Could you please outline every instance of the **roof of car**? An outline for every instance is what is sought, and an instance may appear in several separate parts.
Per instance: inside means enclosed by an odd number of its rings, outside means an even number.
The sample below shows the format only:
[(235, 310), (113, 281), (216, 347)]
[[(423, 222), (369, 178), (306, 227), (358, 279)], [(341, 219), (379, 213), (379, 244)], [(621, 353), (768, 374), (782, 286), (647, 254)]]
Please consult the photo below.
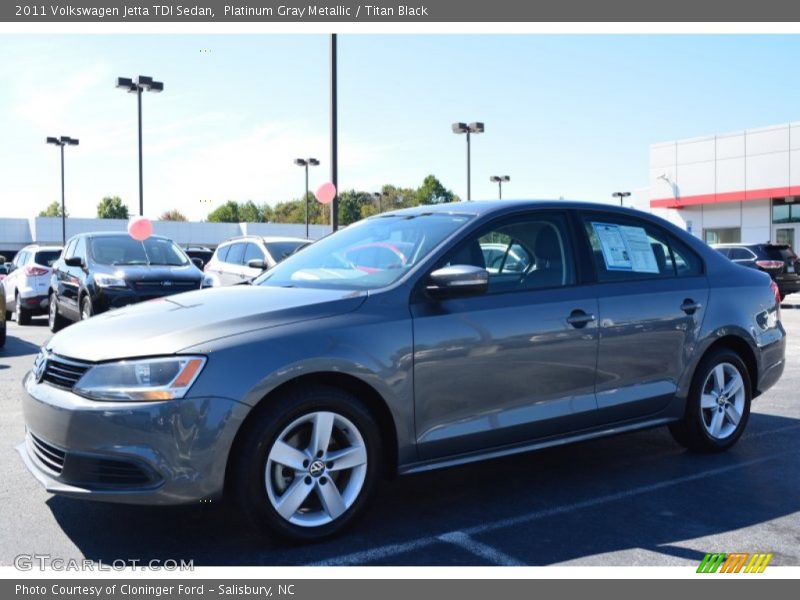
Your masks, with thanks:
[[(79, 236), (90, 237), (130, 237), (130, 234), (126, 231), (99, 231), (95, 232), (89, 232), (78, 234)], [(147, 238), (171, 239), (167, 237), (153, 234)]]
[(613, 212), (642, 214), (640, 211), (607, 203), (582, 201), (578, 200), (523, 199), (506, 199), (502, 200), (482, 200), (465, 202), (424, 205), (401, 209), (387, 213), (380, 213), (377, 217), (389, 214), (400, 215), (415, 215), (431, 213), (458, 214), (466, 214), (480, 216), (495, 213), (499, 213), (521, 208), (561, 208), (565, 209), (574, 208), (590, 210), (594, 209)]
[(26, 250), (35, 249), (38, 251), (61, 251), (63, 246), (55, 245), (49, 245), (31, 244), (26, 246), (21, 250)]
[(246, 236), (237, 236), (220, 243), (222, 245), (238, 241), (256, 240), (260, 240), (267, 243), (272, 242), (296, 242), (311, 243), (313, 240), (303, 238), (279, 236), (244, 235)]

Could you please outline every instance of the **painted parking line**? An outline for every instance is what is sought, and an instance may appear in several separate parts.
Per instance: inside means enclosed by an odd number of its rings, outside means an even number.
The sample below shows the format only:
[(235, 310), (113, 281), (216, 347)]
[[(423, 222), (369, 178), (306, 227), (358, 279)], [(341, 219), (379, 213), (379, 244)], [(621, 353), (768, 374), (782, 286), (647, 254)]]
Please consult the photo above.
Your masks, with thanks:
[(475, 540), (470, 536), (460, 531), (457, 531), (437, 536), (440, 541), (452, 544), (460, 547), (475, 555), (485, 559), (494, 565), (503, 566), (526, 566), (524, 563), (497, 549), (491, 546)]
[(458, 531), (416, 539), (408, 542), (381, 546), (312, 563), (311, 566), (335, 566), (363, 564), (384, 559), (388, 557), (417, 550), (441, 542), (443, 536), (461, 535), (474, 536), (500, 529), (513, 527), (539, 520), (630, 498), (675, 486), (724, 474), (787, 456), (787, 452), (784, 450), (777, 453), (727, 466), (702, 471), (652, 484), (637, 487), (592, 499), (525, 514), (475, 526)]

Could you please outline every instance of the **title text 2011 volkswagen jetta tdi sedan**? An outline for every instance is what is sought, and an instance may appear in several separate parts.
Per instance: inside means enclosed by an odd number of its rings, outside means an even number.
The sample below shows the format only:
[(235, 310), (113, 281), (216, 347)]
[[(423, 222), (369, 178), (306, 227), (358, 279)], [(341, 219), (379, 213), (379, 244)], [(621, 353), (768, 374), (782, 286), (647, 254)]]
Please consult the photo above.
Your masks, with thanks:
[(785, 337), (774, 287), (766, 274), (737, 266), (684, 231), (648, 214), (596, 204), (516, 201), (425, 206), (372, 217), (325, 238), (246, 285), (185, 293), (99, 315), (55, 335), (40, 353), (25, 381), (26, 441), (18, 448), (27, 466), (51, 493), (125, 503), (173, 504), (231, 495), (255, 521), (292, 538), (313, 539), (338, 532), (362, 511), (378, 476), (410, 473), (647, 427), (667, 424), (678, 442), (700, 453), (726, 450), (739, 439), (747, 423), (751, 400), (776, 382), (784, 368)]

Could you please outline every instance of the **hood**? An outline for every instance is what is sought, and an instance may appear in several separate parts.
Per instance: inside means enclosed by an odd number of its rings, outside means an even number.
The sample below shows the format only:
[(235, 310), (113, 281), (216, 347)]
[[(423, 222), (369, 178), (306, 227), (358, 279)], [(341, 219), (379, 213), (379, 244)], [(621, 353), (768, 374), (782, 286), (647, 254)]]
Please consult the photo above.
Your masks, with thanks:
[(366, 292), (243, 285), (200, 290), (161, 298), (107, 312), (70, 326), (54, 336), (46, 346), (49, 350), (63, 356), (86, 361), (98, 361), (176, 353), (185, 348), (220, 338), (260, 329), (342, 314), (355, 310), (366, 298)]
[(128, 281), (133, 282), (166, 281), (189, 281), (196, 282), (202, 279), (203, 273), (193, 264), (180, 266), (158, 265), (129, 265), (111, 266), (103, 265), (102, 268), (95, 267), (95, 272), (100, 272), (117, 275), (124, 278)]

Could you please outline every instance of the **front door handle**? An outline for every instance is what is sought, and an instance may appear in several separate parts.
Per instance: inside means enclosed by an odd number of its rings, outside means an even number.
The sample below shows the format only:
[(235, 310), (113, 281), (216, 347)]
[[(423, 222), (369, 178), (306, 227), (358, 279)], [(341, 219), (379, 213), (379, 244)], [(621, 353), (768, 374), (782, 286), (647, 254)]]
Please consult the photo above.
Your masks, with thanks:
[(702, 304), (695, 301), (691, 299), (685, 299), (681, 305), (680, 309), (688, 315), (693, 315), (698, 309), (702, 308)]
[(569, 324), (576, 328), (583, 328), (589, 323), (596, 320), (595, 315), (588, 313), (584, 312), (583, 310), (578, 309), (574, 310), (566, 320)]

